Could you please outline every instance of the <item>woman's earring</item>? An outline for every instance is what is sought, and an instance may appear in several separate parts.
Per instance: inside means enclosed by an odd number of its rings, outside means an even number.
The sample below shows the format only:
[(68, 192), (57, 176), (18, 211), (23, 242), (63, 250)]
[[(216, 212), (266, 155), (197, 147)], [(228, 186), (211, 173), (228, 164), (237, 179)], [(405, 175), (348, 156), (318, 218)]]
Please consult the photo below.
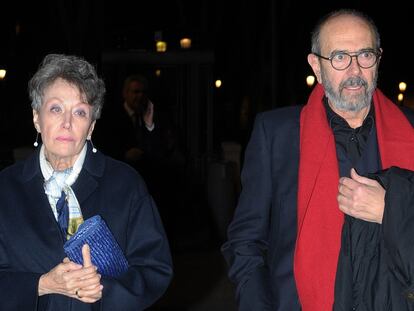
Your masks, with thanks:
[(39, 132), (37, 132), (36, 139), (34, 143), (33, 144), (34, 147), (38, 147), (39, 144), (38, 143)]
[(95, 153), (97, 152), (97, 149), (95, 148), (91, 139), (89, 139), (90, 142), (92, 146), (92, 152)]

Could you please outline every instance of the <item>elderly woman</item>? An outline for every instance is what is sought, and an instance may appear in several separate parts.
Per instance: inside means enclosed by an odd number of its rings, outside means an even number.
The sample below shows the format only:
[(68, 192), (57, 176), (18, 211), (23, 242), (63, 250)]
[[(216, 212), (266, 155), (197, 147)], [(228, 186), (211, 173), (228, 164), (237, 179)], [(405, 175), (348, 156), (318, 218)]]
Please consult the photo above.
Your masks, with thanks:
[[(35, 144), (37, 150), (30, 158), (3, 170), (0, 174), (0, 310), (7, 310), (142, 310), (154, 303), (165, 291), (172, 277), (172, 266), (168, 243), (155, 205), (142, 179), (135, 170), (123, 163), (105, 156), (93, 147), (91, 136), (102, 109), (105, 90), (104, 82), (99, 79), (93, 66), (79, 57), (52, 54), (46, 56), (38, 70), (29, 82), (29, 92), (32, 102), (34, 126), (38, 134)], [(83, 222), (95, 215), (99, 215), (106, 223), (128, 262), (128, 270), (116, 277), (109, 277), (99, 274), (97, 268), (92, 264), (90, 248), (86, 243), (82, 250), (83, 265), (69, 260), (65, 254), (63, 246)], [(42, 143), (38, 143), (39, 133)]]

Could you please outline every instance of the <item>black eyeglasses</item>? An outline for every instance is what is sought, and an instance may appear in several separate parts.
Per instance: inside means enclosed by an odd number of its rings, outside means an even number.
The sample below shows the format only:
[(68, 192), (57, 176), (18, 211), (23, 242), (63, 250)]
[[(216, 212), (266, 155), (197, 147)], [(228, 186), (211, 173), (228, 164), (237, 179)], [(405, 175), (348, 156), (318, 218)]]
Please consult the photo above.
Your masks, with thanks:
[(316, 56), (325, 60), (329, 60), (333, 68), (340, 71), (346, 69), (350, 66), (352, 62), (352, 58), (355, 57), (357, 62), (360, 67), (365, 69), (373, 67), (377, 62), (381, 55), (381, 52), (371, 49), (365, 49), (352, 54), (352, 55), (346, 52), (337, 52), (333, 53), (330, 57), (325, 57), (316, 53), (312, 53)]

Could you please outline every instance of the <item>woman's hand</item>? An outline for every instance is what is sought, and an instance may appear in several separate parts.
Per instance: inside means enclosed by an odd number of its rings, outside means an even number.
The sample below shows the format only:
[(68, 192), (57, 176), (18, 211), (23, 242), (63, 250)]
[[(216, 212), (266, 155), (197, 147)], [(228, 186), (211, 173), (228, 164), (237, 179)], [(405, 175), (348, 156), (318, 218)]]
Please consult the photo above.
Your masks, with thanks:
[(100, 284), (101, 275), (97, 273), (96, 268), (92, 263), (91, 259), (90, 248), (86, 243), (82, 248), (82, 250), (84, 269), (93, 267), (95, 271), (94, 275), (88, 275), (83, 278), (83, 280), (88, 281), (88, 285), (79, 286), (75, 293), (77, 297), (76, 298), (84, 302), (91, 303), (95, 302), (102, 298), (103, 285)]
[(38, 292), (39, 296), (47, 294), (61, 294), (73, 298), (75, 298), (86, 303), (92, 303), (98, 301), (102, 296), (102, 291), (103, 287), (100, 283), (101, 276), (97, 272), (96, 267), (92, 265), (90, 254), (90, 250), (88, 245), (84, 245), (82, 251), (84, 266), (75, 263), (66, 258), (61, 263), (45, 274), (40, 277), (39, 281)]

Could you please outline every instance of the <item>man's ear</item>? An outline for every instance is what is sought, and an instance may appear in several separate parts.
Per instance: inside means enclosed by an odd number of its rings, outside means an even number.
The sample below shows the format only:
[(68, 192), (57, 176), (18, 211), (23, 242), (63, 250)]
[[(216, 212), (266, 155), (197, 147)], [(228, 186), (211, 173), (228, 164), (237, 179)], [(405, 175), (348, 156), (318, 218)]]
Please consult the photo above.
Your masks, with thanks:
[(381, 48), (379, 49), (381, 54), (380, 55), (377, 61), (377, 67), (379, 64), (382, 56), (383, 50), (382, 48)]
[(318, 83), (322, 83), (321, 74), (320, 62), (319, 58), (315, 55), (311, 53), (309, 53), (307, 58), (308, 62), (312, 69), (315, 75), (318, 82)]

